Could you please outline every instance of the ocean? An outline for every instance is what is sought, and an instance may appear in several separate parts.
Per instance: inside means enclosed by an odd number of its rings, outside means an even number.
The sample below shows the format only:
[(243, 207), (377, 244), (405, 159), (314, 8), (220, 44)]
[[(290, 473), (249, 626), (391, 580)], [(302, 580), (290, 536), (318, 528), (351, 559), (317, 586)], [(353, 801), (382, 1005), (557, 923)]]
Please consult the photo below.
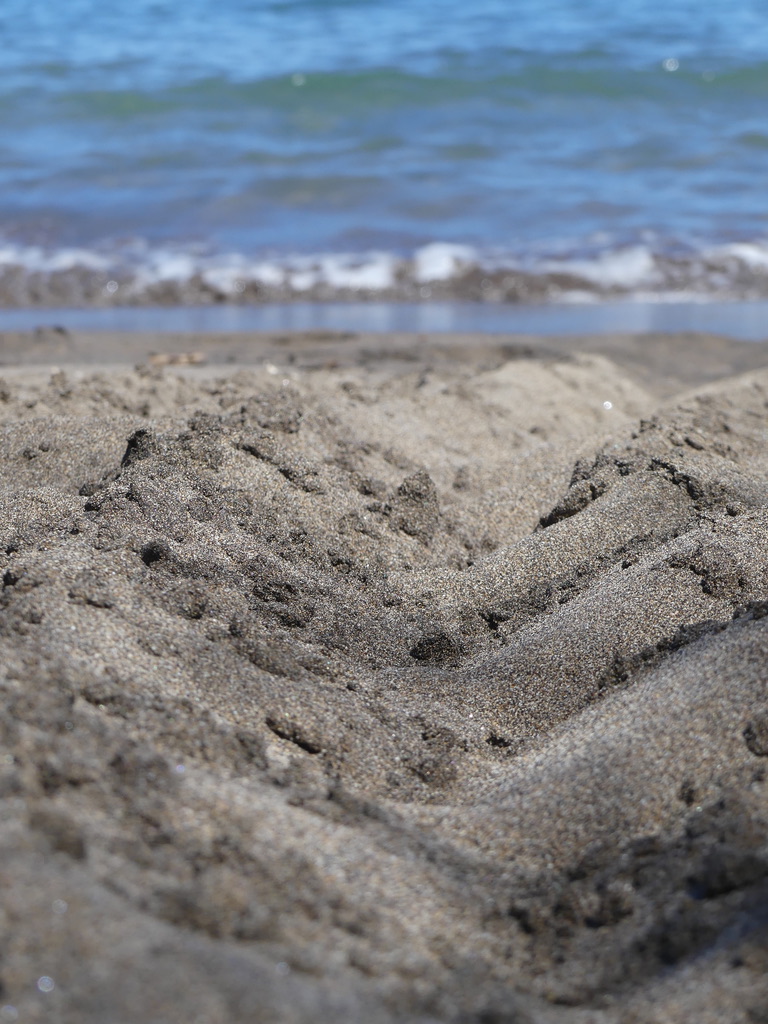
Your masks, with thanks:
[(0, 307), (195, 305), (333, 301), (518, 303), (715, 302), (768, 299), (768, 10), (763, 0), (732, 0), (705, 5), (691, 0), (506, 0), (389, 0), (143, 0), (110, 5), (88, 0), (3, 0), (0, 21)]

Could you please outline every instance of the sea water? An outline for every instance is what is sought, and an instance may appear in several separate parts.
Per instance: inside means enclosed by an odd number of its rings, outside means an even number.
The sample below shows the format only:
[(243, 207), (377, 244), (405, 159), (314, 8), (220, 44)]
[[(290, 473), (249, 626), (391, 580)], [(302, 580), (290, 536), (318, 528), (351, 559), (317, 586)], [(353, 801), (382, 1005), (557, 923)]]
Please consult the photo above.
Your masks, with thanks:
[(0, 15), (0, 305), (39, 305), (239, 302), (347, 298), (589, 303), (624, 298), (661, 300), (764, 299), (768, 294), (768, 8), (763, 0), (623, 0), (232, 0), (137, 0), (119, 5), (87, 0), (3, 0)]

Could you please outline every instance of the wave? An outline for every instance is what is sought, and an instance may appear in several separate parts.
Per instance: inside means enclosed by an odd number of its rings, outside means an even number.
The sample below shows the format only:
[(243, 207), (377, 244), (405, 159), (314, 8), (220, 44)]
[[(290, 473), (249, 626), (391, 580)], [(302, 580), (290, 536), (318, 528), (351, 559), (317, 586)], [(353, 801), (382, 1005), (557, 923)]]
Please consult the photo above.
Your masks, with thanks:
[(405, 255), (385, 251), (256, 257), (234, 252), (212, 252), (201, 246), (153, 245), (143, 242), (96, 248), (51, 248), (0, 242), (0, 308), (59, 306), (186, 305), (304, 301), (374, 300), (409, 301), (461, 300), (515, 303), (579, 303), (631, 299), (660, 302), (750, 300), (768, 298), (768, 238), (683, 249), (640, 244), (584, 248), (580, 251), (517, 253), (438, 241), (426, 244)]

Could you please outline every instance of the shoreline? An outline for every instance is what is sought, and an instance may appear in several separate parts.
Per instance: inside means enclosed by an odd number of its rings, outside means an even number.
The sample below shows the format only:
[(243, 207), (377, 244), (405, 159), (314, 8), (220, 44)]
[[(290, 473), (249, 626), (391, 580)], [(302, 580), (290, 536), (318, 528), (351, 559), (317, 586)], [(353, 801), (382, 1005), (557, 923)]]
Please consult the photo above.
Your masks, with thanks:
[(177, 332), (186, 331), (205, 333), (257, 331), (295, 331), (322, 330), (383, 332), (527, 334), (577, 334), (688, 332), (717, 333), (752, 341), (768, 341), (768, 301), (606, 301), (591, 303), (539, 304), (444, 301), (434, 302), (354, 301), (314, 302), (301, 301), (248, 304), (125, 306), (71, 308), (51, 306), (0, 309), (0, 324), (4, 330), (26, 330), (55, 325), (71, 331)]

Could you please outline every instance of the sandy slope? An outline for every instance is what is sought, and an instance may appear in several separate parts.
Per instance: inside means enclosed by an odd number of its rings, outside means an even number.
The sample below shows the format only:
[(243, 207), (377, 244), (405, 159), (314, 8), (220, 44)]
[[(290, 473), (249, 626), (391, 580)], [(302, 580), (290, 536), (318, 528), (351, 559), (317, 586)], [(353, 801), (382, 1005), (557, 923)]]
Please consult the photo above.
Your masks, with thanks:
[[(2, 435), (0, 858), (0, 1001), (26, 1021), (234, 1024), (253, 1021), (756, 1022), (768, 1019), (768, 616), (768, 376), (760, 349), (711, 338), (487, 341), (401, 338), (143, 339), (133, 343), (138, 368), (124, 367), (126, 338), (74, 339), (54, 334), (6, 337), (0, 400)], [(143, 360), (150, 349), (202, 347), (210, 364), (183, 370), (150, 368)]]

